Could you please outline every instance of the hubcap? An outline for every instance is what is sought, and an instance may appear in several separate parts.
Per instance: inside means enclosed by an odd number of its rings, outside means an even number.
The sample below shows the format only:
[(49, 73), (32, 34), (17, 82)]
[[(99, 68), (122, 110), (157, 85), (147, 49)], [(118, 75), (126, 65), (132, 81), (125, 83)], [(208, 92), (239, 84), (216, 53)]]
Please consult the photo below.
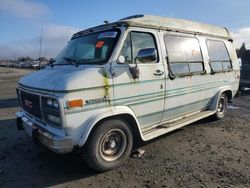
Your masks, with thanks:
[(217, 110), (219, 114), (223, 114), (225, 110), (225, 102), (226, 104), (225, 99), (224, 97), (221, 97), (218, 104), (218, 109)]
[(109, 161), (113, 161), (119, 158), (124, 152), (127, 144), (126, 137), (123, 131), (119, 129), (113, 129), (109, 131), (108, 131), (103, 137), (100, 144), (100, 154), (104, 160)]

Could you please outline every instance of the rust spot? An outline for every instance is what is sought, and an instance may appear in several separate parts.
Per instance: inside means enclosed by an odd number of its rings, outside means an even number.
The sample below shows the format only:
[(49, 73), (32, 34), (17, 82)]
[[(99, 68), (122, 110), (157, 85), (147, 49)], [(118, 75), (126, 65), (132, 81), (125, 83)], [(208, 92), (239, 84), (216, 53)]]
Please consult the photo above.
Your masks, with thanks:
[(103, 77), (104, 91), (104, 98), (109, 99), (107, 100), (109, 103), (110, 104), (109, 87), (110, 88), (108, 77), (107, 73), (105, 72), (104, 71)]

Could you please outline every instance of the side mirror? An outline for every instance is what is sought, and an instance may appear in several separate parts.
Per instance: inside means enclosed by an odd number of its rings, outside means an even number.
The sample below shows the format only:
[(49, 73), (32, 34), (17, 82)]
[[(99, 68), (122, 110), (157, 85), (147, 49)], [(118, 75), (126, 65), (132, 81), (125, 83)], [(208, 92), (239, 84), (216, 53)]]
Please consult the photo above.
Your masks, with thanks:
[(152, 62), (157, 60), (157, 58), (156, 49), (154, 48), (144, 48), (146, 49), (142, 49), (138, 52), (137, 57), (138, 60), (143, 63)]

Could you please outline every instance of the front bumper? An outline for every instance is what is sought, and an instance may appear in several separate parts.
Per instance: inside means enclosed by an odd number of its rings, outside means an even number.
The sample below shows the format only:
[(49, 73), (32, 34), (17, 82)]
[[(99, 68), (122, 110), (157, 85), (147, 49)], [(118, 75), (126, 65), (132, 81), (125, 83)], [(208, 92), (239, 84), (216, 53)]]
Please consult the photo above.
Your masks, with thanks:
[(26, 116), (25, 117), (25, 113), (21, 112), (17, 112), (16, 114), (17, 118), (17, 129), (19, 130), (24, 129), (28, 135), (32, 137), (33, 139), (37, 140), (43, 144), (45, 146), (51, 150), (57, 153), (68, 153), (72, 151), (73, 149), (73, 143), (71, 138), (64, 136), (64, 137), (53, 134), (45, 130), (43, 130), (37, 125), (33, 122)]

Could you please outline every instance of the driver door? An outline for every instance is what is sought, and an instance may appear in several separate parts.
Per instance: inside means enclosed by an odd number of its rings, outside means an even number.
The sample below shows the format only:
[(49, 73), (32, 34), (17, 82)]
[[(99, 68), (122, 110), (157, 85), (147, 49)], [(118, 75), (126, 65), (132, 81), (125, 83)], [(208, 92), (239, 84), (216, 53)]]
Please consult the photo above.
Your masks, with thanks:
[[(128, 31), (127, 35), (124, 41), (123, 46), (120, 52), (119, 57), (125, 58), (125, 63), (120, 64), (116, 63), (112, 63), (112, 68), (115, 73), (113, 77), (114, 91), (114, 104), (124, 106), (124, 105), (128, 106), (132, 109), (136, 116), (142, 129), (150, 126), (161, 121), (163, 113), (164, 106), (165, 86), (165, 74), (163, 62), (160, 55), (160, 51), (158, 47), (158, 35), (157, 31), (148, 29), (145, 33), (145, 29), (142, 31)], [(138, 60), (137, 55), (140, 50), (154, 48), (156, 51), (156, 60), (142, 63)], [(139, 77), (134, 79), (132, 73), (130, 69), (136, 67), (139, 72)]]

